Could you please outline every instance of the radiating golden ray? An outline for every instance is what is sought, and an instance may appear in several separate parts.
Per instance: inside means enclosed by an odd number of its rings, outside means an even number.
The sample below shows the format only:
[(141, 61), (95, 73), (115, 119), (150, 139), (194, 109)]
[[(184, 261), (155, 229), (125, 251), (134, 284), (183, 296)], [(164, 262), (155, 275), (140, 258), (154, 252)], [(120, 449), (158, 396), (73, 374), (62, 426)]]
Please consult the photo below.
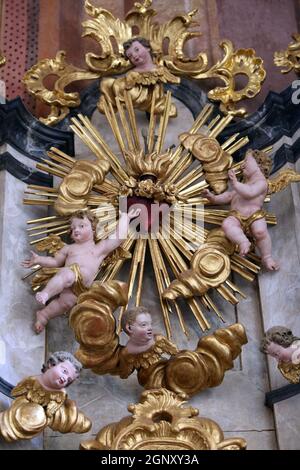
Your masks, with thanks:
[[(207, 125), (207, 129), (208, 128), (210, 132), (214, 126), (218, 123), (221, 118), (221, 115), (218, 115), (210, 121)], [(209, 131), (208, 135), (211, 137), (211, 135)]]
[[(164, 181), (168, 183), (174, 181), (175, 179), (173, 172), (177, 170), (177, 165), (182, 159), (182, 153), (184, 149), (182, 145), (179, 145), (175, 151), (170, 157), (172, 161), (172, 164), (166, 174)], [(189, 133), (196, 133), (199, 128), (204, 125), (209, 118), (213, 111), (213, 106), (206, 104), (197, 117), (189, 131)], [(192, 159), (190, 156), (190, 162)], [(178, 177), (178, 174), (175, 175)]]
[[(106, 282), (115, 278), (118, 274), (125, 261), (126, 260), (122, 259), (116, 262), (115, 265), (110, 265), (106, 267), (102, 274), (102, 270), (100, 270), (100, 279), (102, 282)], [(129, 251), (134, 243), (135, 239), (135, 235), (131, 233), (130, 234), (125, 242), (121, 244), (121, 246), (124, 250)]]
[(207, 304), (209, 309), (212, 309), (219, 318), (225, 323), (225, 321), (221, 313), (213, 301), (208, 294), (205, 294), (203, 297), (205, 300)]
[[(182, 330), (187, 337), (189, 336), (187, 328), (183, 318), (183, 315), (177, 301), (173, 301), (173, 305), (176, 311), (179, 322)], [(161, 264), (160, 264), (165, 286), (166, 288), (170, 285), (171, 281), (160, 249), (159, 248), (160, 258)], [(169, 302), (165, 299), (161, 299), (167, 304), (169, 311), (172, 311), (171, 307), (169, 306)]]
[[(183, 200), (179, 198), (170, 217), (171, 225), (167, 234), (164, 227), (160, 227), (160, 232), (152, 239), (150, 233), (147, 239), (137, 238), (131, 233), (121, 246), (124, 250), (133, 252), (128, 279), (129, 285), (129, 296), (135, 305), (140, 305), (141, 301), (147, 245), (149, 246), (167, 336), (171, 338), (171, 328), (170, 315), (176, 312), (183, 332), (188, 334), (182, 313), (177, 302), (167, 300), (162, 297), (164, 291), (171, 283), (169, 267), (175, 277), (189, 268), (193, 254), (206, 239), (208, 231), (196, 223), (200, 221), (219, 226), (228, 215), (228, 210), (215, 209), (199, 194), (209, 185), (205, 181), (201, 163), (191, 168), (195, 158), (180, 143), (170, 155), (171, 164), (159, 180), (159, 184), (175, 184), (176, 191)], [(118, 196), (124, 192), (130, 180), (130, 188), (134, 188), (135, 181), (131, 182), (128, 170), (107, 143), (105, 139), (87, 117), (78, 114), (77, 118), (73, 118), (71, 127), (76, 135), (83, 141), (98, 159), (107, 159), (111, 165), (111, 174), (115, 180), (106, 178), (101, 184), (94, 186), (87, 202), (88, 208), (95, 213), (102, 225), (97, 230), (98, 240), (107, 238), (114, 232), (117, 222)], [(125, 92), (125, 107), (116, 98), (117, 116), (110, 102), (104, 103), (104, 111), (115, 139), (123, 155), (127, 155), (127, 149), (136, 155), (141, 151), (141, 144), (135, 115), (130, 94)], [(148, 152), (152, 152), (154, 148), (160, 154), (164, 145), (167, 129), (171, 104), (171, 93), (167, 93), (164, 111), (160, 119), (158, 132), (156, 128), (155, 97), (154, 91), (151, 107), (147, 139)], [(56, 148), (51, 148), (47, 155), (37, 166), (41, 170), (62, 178), (69, 174), (77, 160)], [(206, 124), (209, 137), (217, 138), (223, 130), (232, 120), (232, 115), (224, 117), (218, 115), (208, 122), (214, 109), (212, 105), (206, 105), (191, 127), (189, 133), (197, 133)], [(29, 236), (34, 238), (52, 233), (60, 236), (69, 232), (69, 219), (53, 216), (27, 221), (33, 226), (28, 229)], [(213, 312), (223, 321), (222, 314), (207, 292), (203, 297), (186, 299), (187, 303), (201, 329), (206, 331), (210, 326), (204, 314), (203, 308)], [(236, 254), (231, 256), (231, 270), (251, 282), (259, 271), (259, 259), (252, 251), (245, 259)], [(30, 197), (25, 199), (24, 204), (34, 204), (53, 205), (58, 195), (57, 189), (34, 185), (29, 185), (27, 193)], [(227, 280), (215, 290), (226, 300), (233, 304), (238, 302), (237, 294), (246, 297), (231, 280)], [(102, 268), (98, 274), (102, 282), (114, 279), (126, 261), (125, 257), (120, 259), (115, 257), (113, 262)], [(241, 137), (236, 133), (228, 138), (220, 147), (231, 155), (248, 143), (248, 137)], [(240, 174), (242, 161), (232, 165), (236, 174)], [(276, 223), (275, 217), (271, 214), (267, 216), (267, 223)], [(184, 211), (184, 219), (180, 220), (175, 212)], [(47, 239), (46, 237), (31, 241), (31, 245)], [(119, 324), (123, 313), (126, 307), (121, 310)], [(271, 152), (272, 146), (264, 151)]]
[(44, 199), (23, 199), (23, 204), (26, 205), (52, 205), (56, 202), (54, 200)]
[(44, 186), (32, 185), (28, 185), (27, 187), (28, 189), (39, 190), (43, 191), (47, 190), (47, 192), (51, 192), (56, 194), (58, 193), (57, 188), (48, 187)]
[(157, 240), (149, 238), (148, 240), (152, 261), (159, 297), (161, 308), (163, 313), (163, 317), (166, 333), (168, 338), (171, 339), (171, 327), (169, 315), (169, 311), (166, 303), (162, 296), (163, 291), (167, 287), (165, 284), (165, 279), (163, 273), (163, 263), (161, 254), (159, 249)]
[(161, 117), (161, 121), (156, 148), (157, 153), (161, 153), (162, 149), (165, 139), (167, 127), (169, 121), (171, 105), (171, 93), (169, 90), (166, 95), (166, 100), (163, 114)]
[(202, 169), (201, 166), (190, 171), (186, 176), (181, 179), (179, 183), (177, 183), (177, 188), (180, 192), (181, 191), (186, 188), (198, 179), (202, 178), (204, 174)]
[(228, 278), (225, 282), (225, 284), (227, 284), (233, 291), (238, 293), (245, 299), (246, 299), (246, 295), (231, 281)]
[(41, 229), (50, 227), (61, 226), (65, 224), (66, 220), (64, 221), (58, 221), (46, 223), (40, 225), (34, 226), (36, 227), (27, 228), (27, 231), (30, 232)]
[(156, 98), (158, 90), (158, 85), (155, 85), (154, 91), (153, 92), (151, 106), (150, 117), (148, 133), (147, 146), (148, 144), (148, 152), (150, 153), (153, 151), (155, 140), (156, 117), (155, 110)]
[[(142, 286), (141, 282), (143, 278), (144, 270), (145, 256), (147, 243), (147, 239), (138, 238), (135, 244), (134, 252), (131, 263), (130, 271), (128, 277), (128, 299), (130, 300), (131, 297), (133, 297), (133, 292), (136, 278), (139, 270), (139, 280), (137, 290), (141, 291)], [(121, 307), (120, 311), (119, 324), (124, 312), (128, 306), (128, 302), (125, 306)], [(140, 291), (135, 298), (140, 298)], [(135, 306), (137, 306), (137, 302), (135, 302)]]
[(55, 147), (51, 147), (50, 150), (52, 152), (57, 155), (61, 157), (65, 160), (69, 162), (74, 164), (76, 161), (76, 159), (70, 156), (59, 149)]
[(70, 225), (69, 222), (68, 224), (61, 226), (60, 226), (56, 228), (54, 227), (34, 233), (29, 234), (29, 237), (35, 237), (44, 234), (48, 234), (58, 232), (62, 230), (63, 229), (69, 229)]
[(76, 118), (72, 118), (73, 126), (70, 126), (73, 130), (80, 138), (84, 136), (84, 143), (87, 139), (87, 145), (92, 145), (92, 147), (96, 147), (97, 151), (96, 155), (99, 158), (103, 159), (104, 157), (109, 159), (112, 167), (111, 173), (117, 180), (120, 184), (124, 184), (124, 182), (128, 179), (128, 175), (126, 173), (123, 169), (121, 164), (117, 157), (105, 141), (105, 140), (100, 133), (92, 124), (88, 118), (80, 114)]
[(212, 129), (210, 129), (210, 132), (209, 136), (215, 138), (222, 132), (229, 123), (233, 120), (234, 116), (232, 115), (228, 115), (220, 119)]
[(36, 219), (28, 220), (27, 223), (28, 225), (38, 223), (45, 221), (56, 220), (60, 220), (60, 217), (56, 216), (47, 216), (49, 217), (45, 217)]
[(128, 150), (133, 152), (134, 150), (134, 143), (133, 141), (131, 132), (125, 114), (124, 108), (120, 102), (119, 98), (117, 96), (116, 98), (116, 102), (118, 111), (123, 128), (127, 142), (127, 148)]
[(217, 292), (226, 300), (232, 304), (235, 305), (238, 303), (238, 298), (233, 294), (231, 290), (229, 290), (224, 284), (220, 285), (222, 286), (216, 287)]
[(103, 102), (104, 111), (108, 122), (110, 123), (110, 126), (116, 140), (123, 155), (124, 155), (125, 151), (125, 147), (123, 139), (117, 120), (116, 115), (113, 108), (111, 103), (104, 99)]
[(231, 155), (247, 144), (249, 141), (248, 137), (243, 137), (241, 138), (230, 146), (230, 147), (227, 148), (226, 152), (230, 154)]
[(130, 123), (134, 141), (135, 149), (138, 153), (141, 149), (140, 141), (139, 137), (136, 120), (135, 114), (131, 97), (130, 93), (129, 93), (125, 90), (124, 94), (125, 102), (129, 117), (129, 121)]
[[(183, 271), (187, 270), (188, 266), (183, 259), (173, 243), (170, 240), (164, 239), (160, 236), (158, 238), (160, 244), (173, 272), (176, 277)], [(191, 309), (200, 327), (204, 331), (210, 328), (210, 326), (203, 313), (200, 307), (195, 299), (187, 299), (187, 302)]]
[(171, 167), (173, 171), (171, 176), (169, 176), (166, 180), (167, 183), (174, 183), (179, 177), (179, 176), (187, 170), (193, 161), (193, 158), (189, 152), (188, 152), (183, 156), (177, 164), (176, 162), (176, 168)]
[[(38, 243), (47, 239), (48, 237), (49, 236), (41, 238), (40, 239), (34, 240), (29, 243), (30, 245), (34, 245)], [(57, 236), (64, 235), (69, 233), (69, 229), (67, 230), (65, 230), (61, 232), (56, 233)]]
[(207, 185), (207, 184), (204, 180), (200, 182), (199, 182), (192, 186), (186, 189), (179, 192), (180, 197), (183, 197), (187, 198), (192, 197), (197, 195), (203, 191)]

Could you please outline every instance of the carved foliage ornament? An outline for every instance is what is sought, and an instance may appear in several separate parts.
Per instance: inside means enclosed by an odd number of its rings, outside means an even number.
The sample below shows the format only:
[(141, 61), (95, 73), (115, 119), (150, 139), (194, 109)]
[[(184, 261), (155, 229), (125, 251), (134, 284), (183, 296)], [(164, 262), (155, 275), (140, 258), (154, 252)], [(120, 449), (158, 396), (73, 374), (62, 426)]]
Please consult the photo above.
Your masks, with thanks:
[[(245, 98), (252, 98), (259, 92), (266, 75), (261, 58), (256, 57), (254, 49), (244, 49), (234, 50), (233, 44), (229, 40), (225, 40), (219, 43), (225, 55), (215, 64), (209, 67), (207, 54), (202, 52), (192, 59), (185, 55), (184, 48), (186, 42), (192, 38), (199, 37), (202, 33), (189, 30), (199, 24), (193, 19), (197, 13), (196, 9), (186, 14), (179, 14), (169, 21), (161, 25), (153, 20), (157, 13), (151, 6), (153, 1), (145, 0), (143, 4), (135, 3), (134, 7), (126, 16), (124, 21), (114, 17), (110, 12), (100, 7), (96, 7), (86, 0), (85, 5), (86, 13), (92, 18), (83, 22), (83, 37), (90, 37), (98, 43), (101, 49), (100, 54), (87, 53), (85, 58), (88, 69), (80, 69), (66, 62), (64, 51), (58, 51), (56, 58), (42, 60), (32, 67), (25, 75), (23, 81), (29, 92), (51, 107), (51, 111), (48, 117), (42, 121), (46, 124), (54, 125), (66, 117), (71, 107), (77, 107), (80, 103), (79, 93), (68, 93), (64, 89), (72, 83), (79, 80), (88, 80), (125, 73), (132, 67), (129, 61), (124, 55), (123, 43), (136, 35), (132, 34), (135, 27), (138, 31), (139, 36), (149, 39), (157, 67), (164, 67), (166, 71), (165, 77), (183, 76), (199, 80), (211, 78), (218, 78), (225, 84), (212, 89), (208, 94), (210, 99), (221, 102), (222, 112), (240, 115), (245, 115), (245, 108), (235, 109), (235, 103)], [(240, 74), (247, 76), (248, 80), (243, 89), (236, 90), (235, 77)], [(47, 89), (44, 83), (46, 77), (53, 74), (58, 77), (52, 90)], [(167, 39), (167, 48), (164, 53), (165, 44)]]
[(294, 33), (291, 37), (295, 40), (289, 44), (286, 50), (282, 51), (276, 51), (274, 54), (274, 64), (279, 67), (285, 67), (281, 69), (281, 73), (285, 74), (293, 70), (297, 73), (300, 73), (300, 33)]
[(178, 395), (163, 389), (144, 392), (139, 403), (135, 405), (129, 405), (128, 409), (133, 415), (124, 418), (117, 423), (110, 424), (100, 430), (95, 439), (83, 442), (79, 445), (82, 450), (201, 450), (242, 450), (246, 448), (246, 441), (242, 438), (236, 438), (224, 439), (224, 435), (219, 425), (210, 419), (198, 417), (198, 410), (190, 406), (184, 407), (186, 397), (183, 393)]

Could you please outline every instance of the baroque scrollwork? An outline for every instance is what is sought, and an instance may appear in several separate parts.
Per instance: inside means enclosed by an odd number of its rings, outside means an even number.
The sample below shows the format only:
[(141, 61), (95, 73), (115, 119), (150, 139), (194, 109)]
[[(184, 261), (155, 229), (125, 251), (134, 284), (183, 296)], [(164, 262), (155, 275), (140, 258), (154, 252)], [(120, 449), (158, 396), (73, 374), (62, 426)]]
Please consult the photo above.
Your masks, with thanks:
[(295, 40), (289, 44), (286, 50), (282, 51), (276, 51), (274, 54), (274, 64), (279, 67), (285, 67), (281, 69), (281, 73), (285, 74), (293, 70), (297, 73), (300, 73), (300, 33), (294, 33), (291, 37)]
[[(66, 62), (66, 51), (58, 51), (55, 59), (44, 59), (40, 61), (29, 70), (26, 73), (23, 78), (23, 82), (31, 94), (44, 103), (51, 107), (51, 111), (47, 118), (40, 118), (41, 122), (48, 125), (54, 125), (65, 118), (69, 113), (71, 108), (79, 106), (80, 102), (80, 97), (78, 92), (66, 92), (65, 89), (69, 84), (79, 80), (88, 80), (98, 78), (98, 75), (89, 71), (78, 68)], [(54, 75), (58, 77), (54, 85), (53, 90), (50, 90), (45, 86), (44, 81), (49, 75)]]
[(286, 169), (288, 170), (283, 170), (279, 172), (276, 176), (268, 180), (268, 194), (273, 194), (280, 191), (285, 189), (287, 187), (293, 182), (299, 182), (300, 180), (300, 174), (295, 171), (291, 169)]
[[(80, 345), (76, 356), (85, 367), (100, 375), (108, 373), (126, 378), (136, 369), (139, 382), (145, 388), (150, 389), (164, 387), (177, 393), (185, 392), (189, 395), (193, 395), (209, 387), (217, 386), (222, 382), (225, 372), (233, 367), (233, 360), (240, 354), (242, 345), (248, 341), (242, 325), (236, 324), (227, 328), (216, 330), (213, 334), (200, 339), (195, 351), (178, 351), (176, 345), (162, 335), (156, 335), (153, 346), (141, 353), (136, 354), (130, 353), (126, 347), (120, 345), (118, 336), (116, 332), (116, 324), (113, 312), (119, 305), (127, 305), (127, 285), (118, 281), (111, 281), (105, 284), (95, 282), (90, 289), (79, 297), (77, 304), (70, 313), (70, 325), (74, 331), (76, 339)], [(171, 357), (167, 360), (163, 358), (163, 354)]]
[(63, 180), (58, 189), (58, 196), (55, 202), (54, 207), (57, 213), (58, 214), (65, 217), (70, 215), (77, 210), (82, 210), (87, 208), (89, 199), (94, 186), (102, 184), (106, 175), (110, 169), (110, 164), (104, 157), (102, 160), (90, 161), (80, 160), (76, 162), (68, 175)]
[[(144, 86), (142, 99), (133, 100), (135, 106), (148, 110), (151, 103), (152, 95), (147, 96), (147, 88), (155, 79), (155, 83), (178, 83), (183, 76), (199, 80), (213, 78), (219, 78), (225, 85), (214, 88), (208, 94), (210, 99), (221, 102), (222, 112), (243, 116), (246, 112), (245, 108), (236, 109), (236, 103), (245, 98), (252, 98), (259, 92), (266, 75), (261, 58), (256, 57), (254, 49), (243, 49), (235, 50), (233, 44), (228, 40), (222, 41), (220, 45), (224, 52), (223, 58), (213, 65), (209, 67), (207, 54), (201, 51), (196, 58), (191, 59), (184, 54), (185, 43), (192, 38), (199, 37), (202, 33), (189, 30), (199, 24), (195, 21), (196, 9), (186, 14), (179, 14), (169, 21), (161, 25), (153, 20), (157, 13), (152, 7), (152, 1), (145, 0), (142, 4), (136, 2), (134, 7), (126, 16), (124, 21), (114, 17), (112, 13), (102, 8), (93, 6), (91, 2), (86, 0), (85, 9), (90, 18), (83, 22), (83, 37), (90, 37), (98, 43), (101, 49), (99, 54), (88, 52), (85, 57), (87, 70), (77, 68), (66, 62), (64, 51), (59, 51), (55, 59), (43, 59), (27, 72), (23, 80), (29, 92), (51, 107), (50, 115), (43, 122), (49, 125), (54, 125), (63, 119), (69, 112), (70, 107), (77, 107), (80, 103), (79, 93), (67, 93), (64, 88), (75, 81), (95, 79), (127, 73), (131, 67), (130, 61), (124, 55), (123, 43), (134, 37), (133, 30), (138, 30), (139, 36), (146, 38), (150, 43), (157, 71), (142, 85), (140, 82), (141, 74), (131, 76), (137, 87)], [(53, 74), (58, 76), (52, 91), (43, 84), (46, 77)], [(249, 79), (242, 89), (236, 89), (236, 78), (241, 73)], [(156, 112), (163, 113), (164, 97), (159, 92), (157, 98), (161, 103)], [(108, 85), (107, 97), (112, 94), (113, 80)], [(164, 53), (163, 45), (168, 38), (167, 49)], [(170, 112), (176, 115), (176, 109), (171, 107)], [(115, 106), (115, 97), (111, 101)], [(100, 109), (104, 111), (101, 102)]]
[[(195, 295), (204, 296), (210, 288), (216, 287), (219, 288), (226, 281), (230, 274), (231, 270), (230, 256), (235, 252), (235, 245), (227, 239), (224, 233), (221, 229), (215, 229), (210, 231), (205, 242), (194, 254), (190, 261), (191, 268), (179, 274), (177, 280), (172, 281), (169, 287), (165, 290), (163, 295), (165, 299), (174, 300), (179, 297), (189, 298)], [(236, 304), (239, 301), (232, 295), (229, 300)]]
[(232, 156), (224, 151), (218, 141), (214, 138), (206, 136), (202, 134), (191, 134), (185, 133), (180, 135), (180, 140), (184, 148), (188, 149), (193, 155), (197, 159), (201, 162), (205, 178), (207, 182), (216, 194), (219, 194), (223, 192), (227, 189), (228, 175), (228, 171), (231, 167), (233, 162)]
[(12, 391), (12, 395), (15, 399), (9, 409), (0, 413), (0, 436), (9, 443), (21, 439), (31, 439), (38, 435), (47, 427), (62, 433), (81, 433), (88, 432), (91, 427), (91, 421), (77, 408), (76, 403), (68, 398), (67, 394), (63, 391), (48, 391), (44, 389), (35, 377), (28, 377), (18, 384)]
[(6, 59), (2, 54), (0, 51), (0, 66), (2, 66), (6, 63)]
[(133, 416), (128, 416), (116, 423), (109, 424), (99, 431), (95, 439), (81, 442), (80, 449), (85, 450), (182, 450), (239, 450), (246, 449), (246, 441), (242, 438), (236, 438), (224, 439), (224, 435), (219, 425), (210, 419), (198, 417), (198, 409), (184, 406), (187, 397), (183, 394), (175, 394), (163, 388), (159, 390), (147, 391), (143, 393), (138, 404), (127, 406)]

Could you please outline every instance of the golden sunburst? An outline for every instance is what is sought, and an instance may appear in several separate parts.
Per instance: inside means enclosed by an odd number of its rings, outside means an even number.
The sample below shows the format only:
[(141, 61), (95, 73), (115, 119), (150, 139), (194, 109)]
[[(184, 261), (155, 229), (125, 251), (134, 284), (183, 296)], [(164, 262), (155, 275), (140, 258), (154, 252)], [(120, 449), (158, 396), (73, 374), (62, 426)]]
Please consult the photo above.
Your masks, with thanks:
[[(128, 256), (114, 256), (102, 268), (97, 277), (104, 282), (117, 278), (124, 262), (131, 262), (128, 278), (129, 298), (135, 305), (141, 305), (146, 252), (148, 248), (152, 262), (167, 336), (171, 336), (170, 314), (176, 311), (183, 333), (189, 334), (176, 296), (167, 294), (172, 281), (176, 280), (201, 258), (201, 274), (205, 279), (201, 281), (201, 291), (198, 295), (186, 294), (186, 300), (202, 331), (210, 328), (205, 310), (212, 310), (221, 318), (221, 314), (207, 291), (212, 287), (224, 298), (233, 304), (238, 302), (237, 293), (243, 294), (228, 277), (232, 270), (251, 282), (259, 270), (259, 259), (252, 251), (247, 258), (240, 257), (224, 240), (220, 242), (220, 236), (204, 228), (204, 221), (219, 227), (229, 211), (211, 208), (200, 194), (208, 186), (204, 164), (192, 165), (197, 160), (183, 142), (173, 150), (163, 149), (171, 106), (171, 93), (167, 92), (165, 113), (158, 119), (154, 111), (155, 103), (153, 99), (145, 152), (141, 142), (132, 102), (129, 94), (125, 94), (126, 108), (122, 107), (117, 98), (118, 112), (117, 116), (109, 102), (105, 106), (105, 114), (123, 157), (122, 162), (88, 118), (81, 115), (73, 119), (72, 130), (86, 144), (96, 157), (94, 162), (80, 162), (53, 147), (48, 154), (49, 158), (38, 164), (37, 168), (63, 179), (62, 183), (57, 189), (30, 185), (26, 193), (31, 195), (23, 200), (25, 204), (42, 204), (54, 207), (56, 215), (28, 221), (31, 245), (42, 244), (42, 249), (49, 249), (55, 243), (59, 246), (58, 237), (68, 233), (69, 227), (68, 217), (74, 210), (88, 208), (98, 217), (102, 228), (98, 233), (99, 238), (110, 236), (117, 224), (116, 216), (119, 210), (120, 198), (127, 196), (127, 202), (155, 203), (171, 209), (168, 215), (168, 231), (162, 222), (156, 232), (149, 230), (141, 236), (131, 232), (122, 246), (123, 252), (132, 254), (130, 261)], [(231, 156), (248, 142), (248, 138), (234, 135), (221, 145), (217, 143), (217, 137), (232, 120), (232, 116), (211, 118), (213, 106), (206, 105), (194, 122), (188, 134), (195, 135), (205, 125), (207, 139), (213, 140), (219, 146), (218, 155), (223, 152), (225, 159), (238, 173), (240, 164), (233, 164)], [(228, 272), (226, 276), (219, 274), (223, 266)], [(268, 223), (275, 223), (274, 217), (267, 216)], [(213, 276), (221, 282), (209, 282)], [(120, 318), (125, 310), (126, 306), (121, 309)], [(202, 245), (204, 251), (199, 254)]]

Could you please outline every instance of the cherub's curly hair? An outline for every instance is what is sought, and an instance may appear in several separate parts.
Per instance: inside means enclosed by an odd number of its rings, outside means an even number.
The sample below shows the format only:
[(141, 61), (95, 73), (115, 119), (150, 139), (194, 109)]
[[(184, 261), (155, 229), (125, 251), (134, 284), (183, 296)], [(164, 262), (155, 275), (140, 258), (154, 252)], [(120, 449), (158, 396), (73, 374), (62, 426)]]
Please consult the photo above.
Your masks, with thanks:
[(131, 325), (136, 319), (139, 314), (150, 314), (149, 309), (145, 307), (141, 306), (137, 306), (139, 307), (133, 307), (129, 309), (126, 310), (123, 315), (121, 321), (121, 326), (124, 332), (128, 334), (126, 327), (126, 323), (127, 324)]
[(130, 39), (123, 43), (124, 55), (127, 59), (127, 55), (126, 52), (131, 46), (135, 41), (139, 42), (139, 43), (150, 51), (151, 57), (153, 57), (153, 51), (149, 40), (143, 37), (134, 37)]
[(94, 239), (96, 242), (96, 230), (98, 222), (98, 220), (96, 216), (89, 210), (88, 209), (86, 210), (80, 210), (75, 212), (71, 215), (69, 220), (70, 224), (72, 223), (72, 219), (75, 218), (82, 219), (87, 218), (91, 223), (92, 228), (94, 235)]
[(41, 371), (43, 373), (47, 371), (50, 368), (59, 364), (63, 362), (68, 361), (73, 365), (78, 376), (79, 376), (82, 369), (82, 365), (71, 353), (64, 351), (59, 351), (50, 355), (47, 361), (43, 365)]
[(267, 354), (267, 348), (271, 343), (275, 343), (285, 348), (289, 347), (293, 342), (300, 339), (300, 338), (294, 336), (291, 329), (284, 326), (274, 326), (266, 331), (264, 337), (261, 342), (260, 347), (260, 351)]
[(246, 156), (248, 152), (252, 154), (253, 157), (256, 161), (261, 170), (265, 177), (266, 178), (268, 178), (271, 172), (272, 166), (272, 160), (266, 153), (262, 151), (257, 149), (253, 150), (254, 149), (248, 149), (246, 153)]

